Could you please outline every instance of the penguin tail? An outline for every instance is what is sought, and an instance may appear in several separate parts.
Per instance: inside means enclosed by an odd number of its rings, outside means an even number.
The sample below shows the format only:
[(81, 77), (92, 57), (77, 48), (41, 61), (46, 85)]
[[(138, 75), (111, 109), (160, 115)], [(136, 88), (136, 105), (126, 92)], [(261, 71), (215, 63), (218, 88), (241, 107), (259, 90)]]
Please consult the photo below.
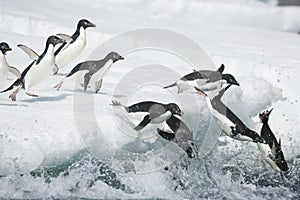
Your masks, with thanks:
[(174, 83), (173, 84), (163, 87), (163, 89), (165, 89), (176, 86), (178, 84)]
[(3, 93), (11, 90), (18, 86), (20, 86), (22, 83), (20, 79), (17, 79), (13, 84), (6, 89), (0, 92), (1, 93)]

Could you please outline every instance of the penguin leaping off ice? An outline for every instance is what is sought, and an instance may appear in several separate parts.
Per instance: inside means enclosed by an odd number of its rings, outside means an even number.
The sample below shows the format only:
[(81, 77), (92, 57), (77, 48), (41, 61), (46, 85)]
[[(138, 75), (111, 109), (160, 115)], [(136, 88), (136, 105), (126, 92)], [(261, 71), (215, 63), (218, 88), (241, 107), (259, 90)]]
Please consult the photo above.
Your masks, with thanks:
[(179, 119), (175, 116), (171, 116), (166, 122), (163, 129), (161, 129), (157, 128), (157, 132), (161, 137), (165, 139), (173, 142), (186, 152), (189, 158), (195, 158), (197, 153), (197, 148), (195, 144), (194, 145), (193, 133), (182, 120)]
[(162, 123), (171, 118), (174, 114), (181, 116), (183, 115), (183, 113), (177, 104), (173, 103), (164, 104), (156, 102), (150, 101), (145, 101), (134, 104), (130, 106), (125, 106), (120, 103), (120, 102), (116, 101), (112, 101), (112, 106), (120, 106), (124, 107), (127, 112), (130, 116), (131, 117), (135, 119), (140, 121), (140, 123), (133, 129), (138, 130), (140, 130), (147, 126), (150, 123), (154, 124), (158, 124)]
[(95, 93), (97, 93), (100, 89), (102, 85), (102, 81), (107, 72), (109, 71), (113, 63), (114, 63), (120, 60), (121, 60), (125, 59), (117, 53), (115, 52), (110, 52), (104, 59), (95, 61), (87, 61), (80, 63), (73, 68), (70, 73), (63, 78), (58, 84), (53, 87), (59, 90), (65, 80), (72, 79), (81, 75), (83, 77), (84, 81), (83, 85), (84, 89), (85, 92), (89, 84), (94, 83), (95, 85)]
[(6, 60), (6, 56), (5, 58), (7, 52), (12, 50), (7, 43), (3, 42), (1, 43), (0, 44), (0, 78), (0, 88), (2, 88), (7, 78), (9, 72), (13, 73), (13, 74), (19, 78), (20, 78), (21, 74), (17, 69), (11, 66), (9, 66)]
[(75, 58), (82, 52), (86, 45), (86, 28), (92, 27), (96, 27), (96, 25), (85, 19), (82, 19), (78, 22), (77, 27), (75, 33), (71, 36), (69, 36), (65, 34), (56, 34), (60, 37), (65, 40), (66, 40), (55, 52), (55, 62), (58, 68), (54, 68), (53, 71), (55, 75), (58, 71), (60, 69), (69, 63)]
[(221, 101), (221, 98), (225, 92), (231, 85), (228, 85), (228, 86), (220, 91), (218, 95), (216, 95), (211, 101), (210, 99), (206, 93), (199, 89), (195, 87), (199, 94), (203, 96), (205, 99), (208, 107), (211, 113), (216, 120), (218, 124), (221, 128), (225, 134), (234, 139), (244, 141), (249, 141), (257, 143), (266, 143), (264, 139), (259, 136), (256, 132), (250, 129)]
[(233, 75), (229, 74), (223, 74), (224, 68), (225, 68), (224, 64), (222, 64), (217, 71), (205, 70), (201, 70), (197, 71), (195, 70), (191, 73), (184, 76), (174, 83), (168, 86), (165, 86), (164, 89), (172, 87), (177, 86), (178, 90), (178, 93), (180, 93), (191, 88), (195, 87), (203, 91), (210, 91), (215, 90), (221, 85), (226, 83), (229, 84), (233, 84), (239, 86), (239, 84), (236, 80)]
[(259, 144), (257, 144), (261, 152), (263, 153), (265, 161), (274, 169), (277, 171), (288, 171), (289, 169), (286, 161), (285, 160), (283, 152), (281, 148), (281, 142), (280, 138), (278, 142), (275, 136), (270, 128), (268, 123), (269, 117), (273, 109), (269, 110), (271, 111), (265, 111), (259, 114), (259, 121), (257, 125), (256, 130), (260, 135), (267, 143), (268, 144), (257, 143)]
[(20, 78), (15, 81), (12, 85), (3, 91), (1, 91), (1, 93), (9, 91), (15, 88), (17, 89), (8, 97), (12, 99), (12, 101), (16, 101), (16, 96), (20, 88), (25, 89), (26, 94), (30, 96), (36, 97), (39, 95), (34, 94), (29, 91), (30, 88), (38, 84), (44, 80), (48, 77), (51, 71), (55, 66), (55, 62), (54, 49), (55, 45), (56, 45), (65, 41), (64, 40), (56, 36), (49, 36), (46, 42), (46, 46), (44, 52), (40, 55), (36, 54), (33, 50), (29, 49), (28, 47), (22, 48), (25, 45), (19, 45), (23, 50), (29, 54), (34, 60), (22, 73)]

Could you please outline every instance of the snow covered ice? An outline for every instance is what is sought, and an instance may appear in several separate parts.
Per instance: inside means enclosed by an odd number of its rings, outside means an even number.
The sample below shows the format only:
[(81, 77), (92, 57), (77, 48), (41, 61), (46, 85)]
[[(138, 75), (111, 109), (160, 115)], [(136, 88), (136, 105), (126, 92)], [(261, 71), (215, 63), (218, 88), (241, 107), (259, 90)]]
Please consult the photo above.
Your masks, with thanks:
[[(100, 59), (106, 55), (105, 49), (99, 53), (96, 48), (127, 32), (149, 27), (172, 31), (188, 38), (204, 49), (201, 66), (193, 66), (189, 61), (161, 49), (147, 48), (124, 52), (125, 60), (113, 64), (104, 80), (99, 94), (93, 94), (93, 87), (84, 92), (72, 81), (65, 82), (59, 92), (52, 88), (61, 80), (61, 76), (52, 76), (31, 90), (40, 96), (33, 98), (20, 91), (17, 102), (10, 102), (9, 93), (0, 93), (0, 177), (0, 198), (45, 198), (49, 197), (66, 198), (78, 197), (93, 198), (161, 198), (172, 199), (193, 198), (270, 199), (299, 198), (300, 194), (299, 182), (300, 164), (300, 127), (298, 123), (300, 107), (299, 89), (300, 39), (300, 7), (293, 6), (277, 7), (276, 1), (236, 0), (222, 0), (204, 1), (197, 0), (153, 1), (126, 0), (122, 1), (66, 1), (23, 1), (14, 0), (0, 2), (0, 42), (7, 42), (13, 50), (7, 53), (7, 62), (22, 71), (32, 62), (27, 55), (17, 48), (17, 44), (25, 44), (39, 53), (43, 51), (46, 38), (51, 35), (59, 33), (72, 34), (79, 19), (86, 18), (98, 26), (87, 31), (87, 47), (77, 58), (59, 72), (67, 73), (78, 63), (90, 59)], [(130, 129), (136, 121), (131, 121), (121, 109), (116, 109), (109, 106), (111, 100), (119, 100), (126, 105), (145, 100), (154, 100), (164, 102), (178, 102), (185, 112), (184, 121), (196, 134), (196, 141), (201, 145), (205, 138), (202, 133), (215, 126), (202, 98), (190, 92), (177, 95), (177, 89), (163, 90), (162, 86), (169, 84), (198, 67), (202, 69), (217, 69), (222, 63), (225, 64), (225, 72), (233, 74), (240, 83), (240, 87), (232, 86), (224, 96), (224, 102), (253, 130), (258, 119), (258, 113), (267, 109), (274, 108), (269, 123), (277, 139), (281, 138), (282, 148), (291, 170), (283, 177), (263, 162), (256, 144), (236, 141), (221, 135), (216, 145), (206, 158), (189, 162), (179, 149), (163, 140), (158, 138), (155, 125), (151, 125), (141, 134)], [(16, 78), (11, 74), (2, 89), (8, 87)], [(174, 190), (178, 185), (178, 179), (182, 180), (187, 187)], [(181, 168), (187, 161), (189, 163), (187, 171)], [(135, 45), (135, 40), (127, 40), (128, 44)], [(171, 168), (168, 172), (162, 169), (167, 165)], [(133, 93), (127, 94), (130, 88), (136, 88)], [(220, 132), (214, 132), (213, 138), (217, 138)], [(138, 77), (134, 76), (140, 72), (147, 72)], [(174, 40), (174, 47), (181, 42)], [(119, 49), (106, 49), (113, 52)], [(88, 125), (96, 122), (97, 126)], [(155, 82), (155, 77), (160, 79)], [(102, 134), (97, 134), (100, 129)]]

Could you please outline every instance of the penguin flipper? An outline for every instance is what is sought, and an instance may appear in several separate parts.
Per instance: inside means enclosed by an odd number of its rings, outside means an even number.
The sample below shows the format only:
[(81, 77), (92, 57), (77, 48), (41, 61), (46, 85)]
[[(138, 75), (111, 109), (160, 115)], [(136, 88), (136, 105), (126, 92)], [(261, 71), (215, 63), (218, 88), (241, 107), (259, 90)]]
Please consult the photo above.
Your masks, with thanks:
[(16, 87), (20, 87), (21, 86), (22, 88), (23, 84), (22, 86), (22, 81), (19, 79), (17, 79), (13, 84), (6, 89), (0, 92), (1, 93), (3, 93), (11, 90)]
[(17, 46), (22, 49), (25, 53), (29, 55), (30, 58), (34, 60), (38, 60), (39, 56), (35, 51), (28, 47), (24, 45), (20, 44), (17, 45)]
[(87, 88), (90, 80), (92, 76), (92, 74), (88, 73), (87, 72), (84, 76), (84, 90), (85, 92)]
[(146, 115), (142, 121), (138, 124), (139, 125), (134, 128), (136, 130), (141, 130), (142, 129), (149, 124), (151, 120), (149, 115)]
[(53, 75), (56, 75), (58, 73), (59, 69), (57, 65), (55, 64), (54, 68), (52, 69), (53, 73)]
[(225, 66), (226, 65), (222, 64), (221, 65), (218, 69), (217, 71), (221, 73), (222, 74), (225, 68)]
[(248, 128), (247, 128), (242, 132), (240, 133), (249, 137), (254, 141), (252, 142), (258, 143), (262, 143), (266, 144), (266, 141), (262, 138), (254, 131)]
[(101, 88), (102, 84), (102, 80), (104, 79), (101, 79), (95, 82), (95, 93), (98, 93)]
[(56, 34), (57, 36), (64, 40), (68, 43), (73, 41), (73, 38), (70, 36), (66, 34)]
[(170, 141), (174, 139), (175, 138), (175, 134), (174, 133), (170, 133), (162, 130), (158, 128), (157, 129), (157, 133), (163, 138)]
[(21, 77), (21, 73), (20, 72), (17, 68), (11, 66), (7, 67), (9, 68), (9, 72), (10, 72), (16, 76), (18, 77), (16, 78), (20, 78)]
[(165, 89), (176, 86), (178, 84), (174, 83), (173, 84), (163, 87), (163, 89)]

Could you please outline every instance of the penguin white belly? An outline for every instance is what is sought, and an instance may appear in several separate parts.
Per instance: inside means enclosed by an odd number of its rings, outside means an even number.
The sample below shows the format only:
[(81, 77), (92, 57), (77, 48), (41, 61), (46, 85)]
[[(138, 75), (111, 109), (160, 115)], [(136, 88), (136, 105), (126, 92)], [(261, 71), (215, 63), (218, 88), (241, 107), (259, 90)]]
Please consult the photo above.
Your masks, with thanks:
[(216, 111), (212, 111), (212, 114), (217, 121), (217, 122), (225, 134), (226, 134), (231, 137), (232, 135), (232, 128), (230, 127), (235, 127), (235, 124), (233, 123), (225, 116)]
[(153, 119), (152, 118), (150, 123), (156, 124), (161, 123), (169, 119), (172, 115), (173, 114), (169, 111), (166, 112), (158, 117)]
[(48, 51), (40, 61), (37, 66), (36, 62), (36, 60), (25, 76), (25, 90), (29, 91), (28, 90), (29, 88), (38, 84), (44, 80), (50, 75), (52, 70), (55, 66), (55, 58), (53, 54), (53, 48), (54, 48), (51, 44), (48, 48)]
[(46, 63), (39, 63), (38, 67), (35, 63), (30, 69), (25, 76), (25, 89), (27, 89), (34, 86), (38, 84), (47, 78), (52, 70), (52, 66), (53, 67), (55, 66), (50, 64), (52, 63), (44, 62)]
[(202, 85), (196, 86), (201, 90), (205, 91), (209, 91), (216, 90), (219, 86), (221, 90), (221, 88), (224, 83), (226, 83), (226, 81), (225, 80), (221, 80), (217, 81), (208, 83), (206, 83)]
[(195, 87), (198, 87), (197, 80), (189, 81), (179, 80), (176, 82), (178, 89), (178, 93), (182, 92), (186, 90), (191, 89)]
[(89, 83), (95, 83), (97, 81), (101, 80), (107, 73), (110, 69), (113, 63), (114, 62), (110, 59), (111, 60), (107, 61), (105, 65), (92, 76)]
[(265, 160), (271, 167), (277, 171), (281, 171), (279, 167), (276, 164), (271, 158), (271, 157), (275, 157), (272, 153), (272, 152), (268, 144), (257, 143), (259, 149), (263, 155)]
[(0, 88), (3, 88), (3, 84), (4, 84), (7, 78), (9, 70), (8, 69), (8, 65), (5, 59), (4, 55), (1, 55), (0, 64)]
[[(281, 171), (279, 167), (276, 164), (270, 157), (270, 156), (274, 156), (271, 149), (268, 144), (258, 143), (257, 144), (257, 145), (260, 151), (263, 155), (265, 160), (271, 167), (277, 171)], [(256, 126), (256, 131), (261, 137), (261, 131), (263, 124), (264, 123), (258, 123)]]
[(73, 43), (67, 44), (65, 48), (64, 48), (56, 55), (55, 62), (59, 69), (63, 67), (69, 63), (82, 52), (86, 45), (86, 36), (85, 32), (83, 28), (81, 28), (80, 33), (79, 37)]
[(149, 114), (149, 112), (133, 112), (129, 113), (130, 118), (131, 118), (135, 120), (142, 121), (143, 120), (145, 116)]
[(7, 78), (9, 70), (8, 71), (8, 67), (2, 66), (0, 66), (0, 88), (3, 88), (3, 84), (4, 84)]

